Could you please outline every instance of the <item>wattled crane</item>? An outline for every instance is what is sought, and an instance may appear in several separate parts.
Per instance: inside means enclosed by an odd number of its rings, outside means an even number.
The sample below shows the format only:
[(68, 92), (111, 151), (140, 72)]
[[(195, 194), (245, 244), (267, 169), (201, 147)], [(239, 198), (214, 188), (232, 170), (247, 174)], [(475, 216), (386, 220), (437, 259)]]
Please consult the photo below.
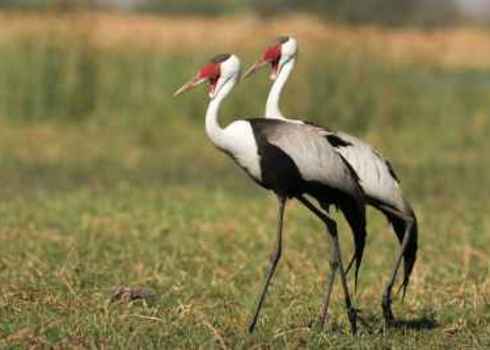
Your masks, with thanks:
[[(390, 222), (401, 245), (401, 250), (397, 258), (390, 277), (386, 285), (382, 299), (382, 305), (385, 322), (389, 324), (395, 320), (391, 308), (391, 296), (397, 273), (403, 257), (404, 261), (404, 275), (401, 287), (403, 298), (416, 260), (418, 231), (417, 220), (413, 209), (402, 193), (398, 179), (390, 163), (370, 145), (349, 134), (324, 129), (331, 144), (335, 149), (349, 164), (360, 179), (360, 184), (365, 194), (367, 203), (380, 210)], [(292, 37), (284, 36), (279, 38), (263, 52), (262, 58), (250, 67), (244, 75), (244, 78), (256, 72), (259, 68), (271, 65), (270, 79), (274, 81), (271, 88), (266, 102), (265, 117), (270, 120), (279, 120), (297, 124), (312, 124), (299, 120), (285, 118), (278, 107), (282, 91), (294, 67), (297, 55), (297, 40)], [(355, 282), (357, 277), (360, 259), (356, 260)], [(354, 261), (354, 256), (346, 269), (347, 273)]]
[(293, 197), (324, 222), (328, 234), (332, 241), (331, 274), (326, 287), (325, 302), (322, 309), (321, 323), (323, 327), (335, 273), (339, 268), (345, 300), (346, 308), (352, 332), (356, 333), (356, 312), (352, 305), (343, 266), (335, 221), (324, 211), (311, 202), (308, 196), (316, 200), (323, 210), (333, 204), (342, 211), (356, 236), (365, 236), (365, 207), (364, 196), (355, 174), (346, 162), (332, 146), (324, 130), (315, 126), (291, 123), (279, 120), (262, 118), (242, 120), (236, 120), (223, 129), (218, 123), (218, 113), (222, 102), (228, 95), (239, 80), (240, 72), (240, 61), (235, 55), (223, 54), (215, 57), (206, 65), (199, 70), (197, 75), (174, 93), (178, 95), (203, 83), (208, 83), (210, 100), (205, 117), (205, 126), (208, 137), (217, 148), (230, 156), (257, 184), (275, 193), (278, 200), (278, 222), (276, 246), (271, 257), (270, 264), (254, 315), (249, 327), (250, 333), (254, 330), (270, 282), (282, 253), (282, 232), (284, 209), (288, 199)]

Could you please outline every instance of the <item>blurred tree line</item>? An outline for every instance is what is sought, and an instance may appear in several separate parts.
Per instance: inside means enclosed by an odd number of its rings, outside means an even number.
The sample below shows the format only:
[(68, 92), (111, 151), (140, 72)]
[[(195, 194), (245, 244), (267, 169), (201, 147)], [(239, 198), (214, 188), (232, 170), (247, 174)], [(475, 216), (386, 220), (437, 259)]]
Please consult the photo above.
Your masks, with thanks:
[(393, 26), (413, 25), (426, 26), (435, 26), (446, 25), (458, 22), (461, 18), (458, 5), (452, 0), (334, 0), (310, 0), (306, 1), (296, 0), (276, 0), (270, 1), (252, 0), (251, 4), (254, 10), (263, 15), (272, 15), (281, 11), (295, 11), (299, 10), (316, 14), (326, 20), (352, 24), (377, 24)]
[(266, 0), (124, 0), (0, 0), (0, 7), (31, 9), (56, 8), (60, 9), (85, 8), (116, 8), (130, 11), (164, 13), (174, 14), (179, 13), (185, 14), (216, 15), (230, 14), (240, 12), (252, 12), (264, 17), (287, 13), (300, 11), (314, 14), (327, 21), (334, 21), (353, 25), (360, 24), (376, 24), (392, 26), (405, 26), (410, 25), (430, 27), (451, 25), (465, 20), (457, 0)]

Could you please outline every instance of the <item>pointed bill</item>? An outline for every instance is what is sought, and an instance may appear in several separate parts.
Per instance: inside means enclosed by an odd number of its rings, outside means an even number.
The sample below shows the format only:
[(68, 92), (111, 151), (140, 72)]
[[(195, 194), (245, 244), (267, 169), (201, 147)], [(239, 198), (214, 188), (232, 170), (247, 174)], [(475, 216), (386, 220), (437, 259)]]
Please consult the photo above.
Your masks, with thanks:
[(247, 78), (258, 71), (259, 69), (268, 64), (268, 62), (264, 60), (259, 60), (251, 66), (249, 68), (243, 75), (241, 79), (243, 79), (242, 80)]
[(200, 79), (197, 77), (194, 78), (186, 83), (173, 94), (174, 98), (175, 97), (197, 86), (206, 81), (206, 79)]

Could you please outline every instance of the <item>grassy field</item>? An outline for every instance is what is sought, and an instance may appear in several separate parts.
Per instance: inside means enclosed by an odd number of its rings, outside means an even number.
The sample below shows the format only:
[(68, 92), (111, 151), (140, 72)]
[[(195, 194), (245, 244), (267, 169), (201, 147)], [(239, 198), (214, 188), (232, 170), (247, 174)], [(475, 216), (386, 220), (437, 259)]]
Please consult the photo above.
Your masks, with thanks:
[[(275, 20), (261, 24), (262, 39), (256, 39), (248, 26), (255, 19), (220, 19), (210, 28), (209, 20), (187, 19), (176, 20), (108, 15), (52, 18), (3, 14), (0, 26), (0, 198), (0, 348), (285, 348), (459, 348), (488, 348), (490, 344), (489, 216), (490, 160), (490, 69), (485, 53), (489, 46), (488, 34), (470, 28), (439, 33), (389, 32), (374, 28), (353, 29), (327, 26), (301, 18)], [(275, 202), (210, 145), (202, 126), (207, 100), (202, 90), (174, 100), (170, 94), (216, 52), (234, 50), (248, 63), (253, 61), (270, 38), (289, 29), (299, 38), (303, 56), (283, 98), (283, 111), (356, 134), (374, 145), (393, 162), (420, 220), (420, 254), (405, 303), (395, 300), (395, 314), (405, 321), (405, 327), (383, 330), (380, 303), (381, 292), (398, 248), (394, 238), (380, 214), (369, 210), (369, 237), (356, 303), (369, 326), (361, 326), (359, 337), (349, 335), (339, 285), (335, 290), (327, 331), (307, 327), (318, 316), (328, 263), (329, 247), (320, 224), (295, 203), (289, 203), (286, 217), (285, 251), (255, 335), (245, 332), (274, 240)], [(268, 87), (263, 74), (239, 85), (224, 107), (222, 120), (229, 122), (236, 116), (260, 116)], [(113, 288), (120, 286), (151, 288), (157, 296), (146, 302), (110, 302)], [(338, 215), (344, 256), (350, 256), (353, 247), (343, 219)], [(64, 25), (74, 22), (76, 28), (67, 34)], [(203, 40), (203, 28), (207, 28), (210, 40)], [(431, 44), (444, 46), (446, 51), (436, 51)], [(225, 36), (218, 28), (231, 28)]]

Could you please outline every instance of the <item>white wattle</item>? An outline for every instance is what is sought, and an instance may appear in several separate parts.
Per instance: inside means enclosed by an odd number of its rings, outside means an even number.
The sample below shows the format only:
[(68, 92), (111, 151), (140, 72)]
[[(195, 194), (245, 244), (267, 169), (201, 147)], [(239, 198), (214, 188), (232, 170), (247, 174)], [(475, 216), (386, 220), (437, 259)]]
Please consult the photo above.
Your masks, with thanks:
[(224, 150), (228, 142), (228, 138), (224, 131), (219, 124), (218, 119), (218, 113), (222, 100), (226, 97), (227, 93), (220, 93), (227, 91), (221, 90), (219, 94), (215, 98), (211, 99), (206, 112), (205, 125), (206, 132), (208, 136), (215, 146), (219, 148)]
[(279, 101), (283, 88), (289, 77), (294, 67), (295, 63), (295, 58), (293, 57), (287, 62), (283, 65), (281, 69), (272, 86), (267, 99), (265, 113), (265, 118), (274, 119), (286, 119), (281, 112), (279, 106)]
[(236, 162), (258, 181), (261, 181), (260, 158), (258, 154), (258, 147), (255, 140), (252, 128), (249, 122), (244, 120), (238, 120), (233, 122), (224, 129), (220, 127), (218, 120), (219, 109), (222, 101), (230, 92), (236, 83), (236, 77), (226, 81), (211, 100), (207, 109), (205, 122), (206, 132), (208, 136), (215, 146), (226, 153), (230, 154)]

